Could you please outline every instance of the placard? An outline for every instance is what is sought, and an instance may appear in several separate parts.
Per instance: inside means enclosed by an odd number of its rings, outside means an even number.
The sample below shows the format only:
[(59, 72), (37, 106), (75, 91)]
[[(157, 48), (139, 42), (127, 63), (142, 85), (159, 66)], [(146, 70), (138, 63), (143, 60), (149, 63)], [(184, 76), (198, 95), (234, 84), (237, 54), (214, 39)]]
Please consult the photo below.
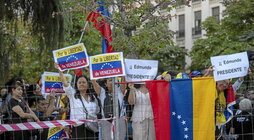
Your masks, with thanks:
[(118, 52), (114, 53), (110, 53), (102, 54), (90, 57), (90, 78), (93, 79), (99, 79), (104, 78), (121, 76), (125, 76), (125, 70), (123, 62), (123, 53), (121, 52)]
[(152, 80), (156, 77), (158, 70), (158, 61), (156, 60), (148, 60), (130, 59), (125, 59), (126, 78), (126, 81), (130, 82), (137, 81), (145, 81)]
[[(59, 73), (55, 73), (47, 72), (42, 75), (42, 93), (53, 93), (51, 92), (60, 93), (65, 93), (63, 89), (63, 85), (60, 78)], [(69, 74), (64, 74), (64, 76), (69, 83), (71, 83), (72, 76)]]
[(214, 67), (214, 72), (213, 72), (215, 80), (216, 81), (224, 80), (233, 78), (240, 77), (247, 75), (249, 66), (249, 62), (247, 54), (247, 52), (241, 52), (243, 53), (238, 53), (229, 55), (217, 56), (211, 57), (211, 62)]
[(88, 56), (86, 50), (86, 49), (83, 43), (80, 43), (78, 44), (64, 48), (58, 50), (54, 50), (53, 52), (54, 60), (59, 65), (59, 69), (62, 71), (66, 70), (77, 69), (85, 67), (89, 65)]

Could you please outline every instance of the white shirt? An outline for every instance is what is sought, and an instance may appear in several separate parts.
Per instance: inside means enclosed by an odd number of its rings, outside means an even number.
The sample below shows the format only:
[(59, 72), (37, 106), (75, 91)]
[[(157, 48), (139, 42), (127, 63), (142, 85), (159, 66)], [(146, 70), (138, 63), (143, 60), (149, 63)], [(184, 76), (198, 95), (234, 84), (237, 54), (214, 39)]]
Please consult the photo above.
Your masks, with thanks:
[[(104, 107), (104, 101), (106, 97), (106, 92), (104, 88), (101, 88), (100, 100), (102, 105), (102, 114), (103, 118), (105, 118), (103, 109)], [(116, 93), (118, 94), (118, 98), (120, 109), (122, 107), (123, 103), (124, 94), (122, 93), (120, 87), (117, 87), (116, 89)]]
[[(67, 87), (63, 87), (63, 88), (67, 95), (69, 99), (70, 105), (70, 118), (71, 120), (86, 119), (86, 115), (84, 111), (84, 109), (82, 103), (79, 98), (75, 98), (74, 96), (76, 92), (75, 89), (73, 89), (70, 85)], [(87, 102), (81, 95), (81, 98), (87, 110), (89, 115), (95, 118), (97, 118), (97, 114), (96, 116), (97, 110), (97, 106), (96, 102), (90, 102), (90, 97), (89, 97)]]
[(143, 93), (139, 90), (136, 91), (134, 110), (133, 109), (132, 119), (130, 119), (134, 122), (140, 122), (147, 118), (152, 119), (153, 119), (153, 113), (150, 100), (150, 96), (149, 93), (143, 94), (145, 93)]

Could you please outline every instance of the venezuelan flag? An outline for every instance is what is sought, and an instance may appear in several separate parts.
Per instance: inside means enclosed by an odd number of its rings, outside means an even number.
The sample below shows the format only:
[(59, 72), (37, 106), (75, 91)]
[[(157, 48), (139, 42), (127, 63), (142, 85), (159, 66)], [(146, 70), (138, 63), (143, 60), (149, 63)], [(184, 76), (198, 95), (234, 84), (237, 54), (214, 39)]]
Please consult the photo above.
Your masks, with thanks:
[(48, 140), (56, 140), (60, 139), (64, 131), (65, 130), (61, 127), (52, 127), (54, 128), (50, 128), (48, 134)]
[(215, 82), (213, 78), (195, 78), (191, 79), (173, 79), (170, 83), (165, 81), (152, 81), (146, 82), (147, 87), (150, 93), (150, 97), (154, 116), (154, 122), (156, 134), (156, 139), (160, 140), (215, 140), (215, 100), (216, 86)]

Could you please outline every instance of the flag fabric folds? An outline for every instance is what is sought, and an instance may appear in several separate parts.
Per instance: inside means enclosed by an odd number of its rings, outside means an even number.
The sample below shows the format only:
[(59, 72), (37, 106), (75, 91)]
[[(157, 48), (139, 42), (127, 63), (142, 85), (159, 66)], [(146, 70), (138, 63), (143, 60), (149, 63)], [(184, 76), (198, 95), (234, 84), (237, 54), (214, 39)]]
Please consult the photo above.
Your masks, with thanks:
[(215, 138), (215, 100), (216, 86), (215, 81), (211, 78), (194, 78), (192, 79), (173, 79), (170, 83), (162, 80), (156, 81), (150, 81), (146, 82), (147, 87), (149, 91), (151, 100), (154, 117), (154, 123), (156, 134), (156, 140), (187, 140), (185, 139), (194, 140), (214, 140)]
[(234, 110), (233, 105), (234, 105), (236, 104), (234, 91), (232, 85), (229, 85), (228, 89), (225, 91), (226, 97), (227, 103), (226, 101), (227, 105), (227, 108), (224, 112), (226, 119), (226, 123), (230, 121), (233, 117), (233, 108)]
[(236, 103), (235, 101), (234, 90), (232, 86), (233, 85), (229, 85), (227, 89), (222, 92), (218, 93), (217, 94), (218, 97), (216, 101), (216, 124), (219, 128), (223, 125), (230, 121), (233, 117), (233, 105), (237, 104)]
[(109, 14), (108, 10), (104, 8), (104, 2), (102, 1), (98, 1), (99, 8), (98, 8), (96, 12), (93, 12), (93, 11), (88, 15), (87, 20), (88, 21), (94, 23), (94, 27), (101, 32), (102, 36), (102, 53), (109, 53), (113, 52), (113, 48), (111, 44), (110, 44), (112, 41), (112, 35), (110, 25), (108, 21), (107, 23), (107, 18), (109, 18)]

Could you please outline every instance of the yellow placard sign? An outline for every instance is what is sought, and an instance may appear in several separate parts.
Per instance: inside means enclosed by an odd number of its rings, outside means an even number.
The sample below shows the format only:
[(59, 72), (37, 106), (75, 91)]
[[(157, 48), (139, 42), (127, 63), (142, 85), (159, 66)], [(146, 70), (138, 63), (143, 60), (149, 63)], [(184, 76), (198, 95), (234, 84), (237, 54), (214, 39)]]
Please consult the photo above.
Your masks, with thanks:
[(105, 55), (97, 56), (92, 58), (92, 63), (91, 61), (92, 64), (101, 63), (115, 61), (121, 61), (121, 55), (119, 54), (107, 54), (109, 55)]
[[(48, 82), (61, 82), (61, 80), (59, 76), (55, 76), (49, 75), (51, 76), (47, 75), (49, 76), (45, 76), (45, 81)], [(65, 76), (66, 80), (69, 81), (70, 79), (70, 77), (69, 76)]]
[(52, 127), (54, 128), (50, 128), (48, 132), (48, 138), (52, 137), (52, 136), (61, 131), (62, 131), (63, 128), (61, 127)]
[(61, 50), (55, 52), (56, 56), (56, 58), (59, 58), (74, 54), (81, 52), (84, 52), (84, 48), (83, 44), (81, 44), (71, 47)]

